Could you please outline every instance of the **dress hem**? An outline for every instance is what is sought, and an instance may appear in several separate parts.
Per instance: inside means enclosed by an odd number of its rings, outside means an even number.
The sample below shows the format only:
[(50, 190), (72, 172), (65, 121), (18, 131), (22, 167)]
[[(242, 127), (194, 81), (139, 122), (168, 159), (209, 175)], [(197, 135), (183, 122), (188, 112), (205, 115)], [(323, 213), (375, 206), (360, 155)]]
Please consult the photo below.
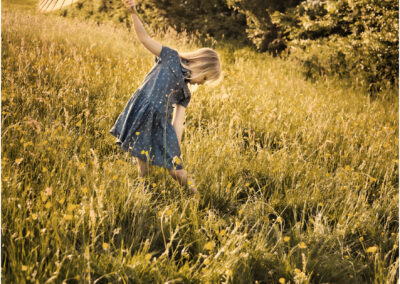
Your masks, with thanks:
[[(119, 139), (119, 135), (111, 130), (111, 131), (108, 132), (119, 140), (116, 141), (116, 143), (123, 151), (127, 152), (132, 156), (138, 158), (139, 158), (144, 161), (147, 162), (147, 156), (139, 153), (134, 150), (123, 146), (121, 141)], [(156, 166), (168, 169), (169, 170), (175, 169), (176, 170), (180, 170), (184, 169), (183, 166), (179, 165), (179, 166), (168, 165), (161, 164), (153, 161), (149, 161), (152, 166)]]

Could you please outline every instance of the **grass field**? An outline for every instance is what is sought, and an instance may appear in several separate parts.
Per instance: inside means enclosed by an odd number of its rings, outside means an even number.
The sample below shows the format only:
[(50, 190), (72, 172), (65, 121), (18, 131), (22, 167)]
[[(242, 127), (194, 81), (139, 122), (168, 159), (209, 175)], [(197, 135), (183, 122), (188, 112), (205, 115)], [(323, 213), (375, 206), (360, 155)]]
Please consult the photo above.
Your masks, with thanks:
[[(154, 63), (154, 59), (126, 29), (46, 15), (38, 15), (20, 0), (21, 5), (2, 4), (2, 123), (1, 156), (2, 280), (6, 283), (183, 283), (397, 283), (399, 263), (398, 181), (399, 137), (397, 88), (373, 100), (362, 90), (352, 87), (351, 81), (323, 78), (313, 83), (305, 80), (297, 63), (225, 44), (216, 46), (223, 62), (224, 78), (217, 86), (201, 86), (194, 92), (188, 108), (182, 148), (184, 162), (197, 184), (201, 197), (195, 199), (159, 168), (152, 177), (138, 178), (134, 161), (114, 144), (115, 140), (108, 132), (130, 97)], [(164, 44), (183, 51), (198, 48), (195, 40), (171, 33), (157, 37)]]

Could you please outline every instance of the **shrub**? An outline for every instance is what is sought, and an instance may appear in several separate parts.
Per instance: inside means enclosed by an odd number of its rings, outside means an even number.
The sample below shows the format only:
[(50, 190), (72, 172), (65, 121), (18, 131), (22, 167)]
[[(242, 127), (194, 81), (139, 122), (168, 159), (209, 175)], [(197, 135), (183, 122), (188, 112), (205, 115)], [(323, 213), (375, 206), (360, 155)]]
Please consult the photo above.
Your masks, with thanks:
[(350, 75), (358, 77), (363, 85), (372, 93), (378, 92), (386, 85), (396, 85), (398, 76), (398, 3), (394, 1), (370, 0), (363, 0), (317, 1), (307, 0), (296, 7), (283, 13), (275, 12), (272, 17), (272, 21), (282, 32), (284, 38), (288, 41), (295, 58), (299, 59), (304, 63), (306, 76), (313, 78), (320, 74), (337, 75), (341, 77)]

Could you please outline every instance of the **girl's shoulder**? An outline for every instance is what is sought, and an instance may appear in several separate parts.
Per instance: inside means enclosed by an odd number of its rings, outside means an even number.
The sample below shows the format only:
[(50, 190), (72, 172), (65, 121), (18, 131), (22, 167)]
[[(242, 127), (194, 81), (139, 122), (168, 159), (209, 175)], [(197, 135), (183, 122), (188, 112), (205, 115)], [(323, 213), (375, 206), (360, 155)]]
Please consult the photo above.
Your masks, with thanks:
[(167, 46), (163, 45), (161, 51), (160, 55), (158, 58), (156, 55), (156, 62), (162, 62), (171, 64), (175, 64), (180, 63), (180, 60), (178, 51)]

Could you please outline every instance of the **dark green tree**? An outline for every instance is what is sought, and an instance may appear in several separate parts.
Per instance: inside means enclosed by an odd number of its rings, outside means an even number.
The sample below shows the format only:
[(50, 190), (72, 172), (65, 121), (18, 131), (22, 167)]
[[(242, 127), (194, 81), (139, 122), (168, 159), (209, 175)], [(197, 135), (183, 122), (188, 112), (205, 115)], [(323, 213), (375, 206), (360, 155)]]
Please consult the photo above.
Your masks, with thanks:
[(285, 11), (287, 8), (295, 6), (302, 1), (298, 0), (281, 1), (275, 0), (264, 1), (262, 0), (226, 0), (228, 6), (245, 15), (246, 19), (246, 30), (247, 36), (259, 51), (263, 52), (268, 50), (275, 53), (287, 47), (282, 37), (281, 30), (271, 21), (271, 14), (275, 11)]

